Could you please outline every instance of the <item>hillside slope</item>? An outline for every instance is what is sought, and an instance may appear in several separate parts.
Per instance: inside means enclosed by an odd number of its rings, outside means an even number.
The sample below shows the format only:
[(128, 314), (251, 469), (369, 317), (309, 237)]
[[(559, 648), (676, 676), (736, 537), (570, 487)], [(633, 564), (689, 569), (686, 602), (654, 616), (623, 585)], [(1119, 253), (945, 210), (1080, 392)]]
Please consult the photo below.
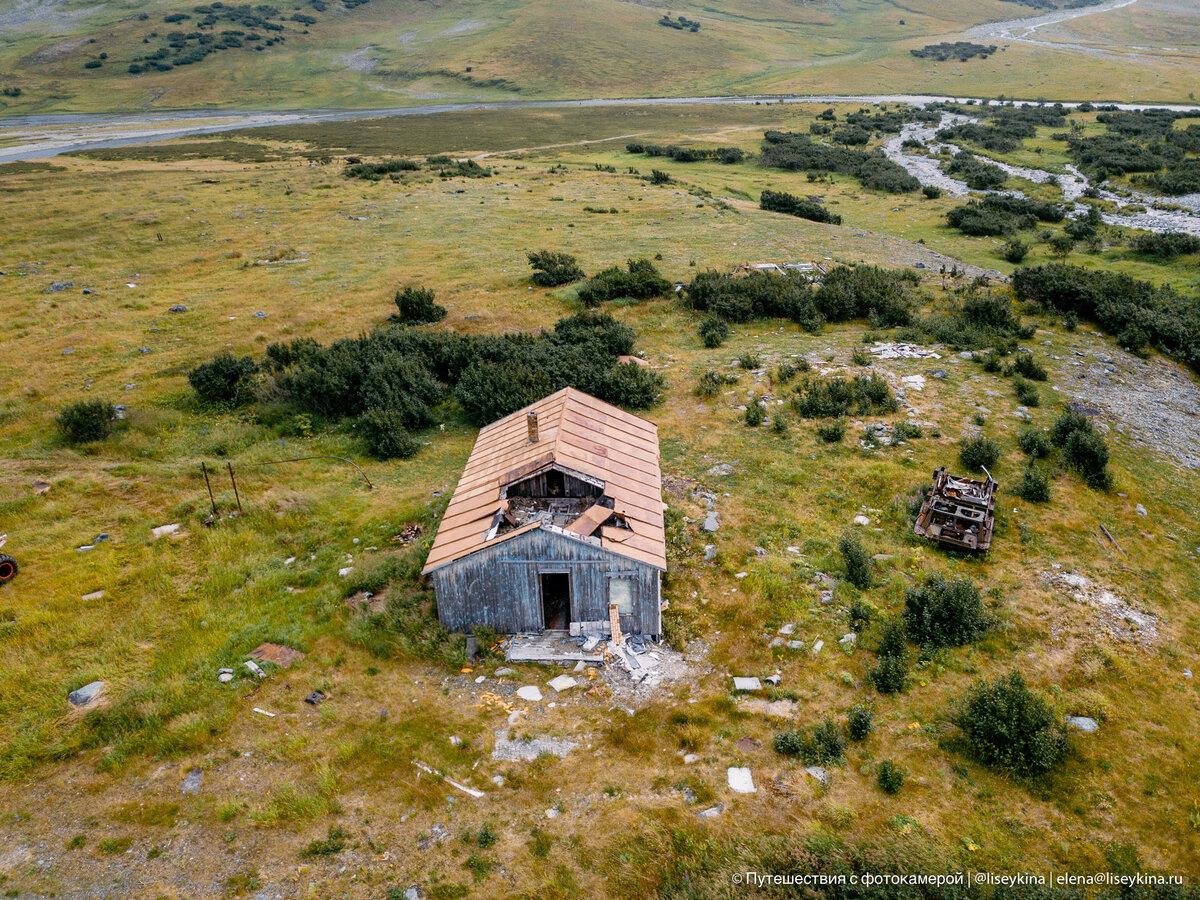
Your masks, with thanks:
[[(200, 108), (384, 107), (447, 100), (812, 92), (860, 93), (913, 91), (1059, 98), (1182, 99), (1183, 71), (1195, 64), (1194, 48), (1113, 62), (1113, 54), (1079, 53), (1077, 32), (1063, 24), (1048, 41), (1004, 40), (991, 56), (940, 62), (911, 55), (928, 44), (959, 40), (973, 26), (1038, 12), (1013, 0), (984, 0), (970, 5), (942, 0), (915, 0), (901, 5), (890, 0), (720, 2), (671, 4), (600, 0), (563, 4), (545, 0), (296, 0), (263, 15), (261, 6), (195, 5), (173, 0), (111, 2), (0, 0), (0, 115)], [(1187, 23), (1188, 10), (1149, 0), (1077, 20), (1110, 47), (1114, 34), (1175, 36)]]

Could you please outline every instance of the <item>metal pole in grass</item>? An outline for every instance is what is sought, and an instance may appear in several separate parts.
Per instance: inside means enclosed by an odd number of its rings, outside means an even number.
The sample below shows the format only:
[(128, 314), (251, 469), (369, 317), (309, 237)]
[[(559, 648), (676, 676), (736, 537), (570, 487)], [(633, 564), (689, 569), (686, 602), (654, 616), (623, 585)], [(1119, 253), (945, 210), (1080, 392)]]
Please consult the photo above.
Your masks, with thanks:
[(206, 466), (206, 465), (202, 460), (202, 470), (210, 498), (214, 517), (216, 517), (218, 514)]
[(235, 494), (235, 499), (237, 503), (239, 514), (242, 514), (242, 506), (240, 502), (240, 497), (231, 463), (227, 461), (227, 466)]

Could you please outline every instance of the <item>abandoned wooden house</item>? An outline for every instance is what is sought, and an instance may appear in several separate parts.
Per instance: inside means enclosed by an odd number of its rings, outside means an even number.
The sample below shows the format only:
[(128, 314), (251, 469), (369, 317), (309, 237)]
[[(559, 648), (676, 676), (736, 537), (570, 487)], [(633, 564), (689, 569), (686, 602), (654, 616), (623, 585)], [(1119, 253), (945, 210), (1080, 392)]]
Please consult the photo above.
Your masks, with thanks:
[(656, 639), (661, 635), (661, 577), (665, 570), (665, 540), (657, 426), (573, 388), (566, 388), (481, 429), (435, 539), (423, 571), (435, 589), (439, 618), (447, 628), (467, 631), (483, 625), (503, 634), (555, 630), (602, 635), (611, 633), (610, 620), (615, 616), (622, 634), (639, 634)]

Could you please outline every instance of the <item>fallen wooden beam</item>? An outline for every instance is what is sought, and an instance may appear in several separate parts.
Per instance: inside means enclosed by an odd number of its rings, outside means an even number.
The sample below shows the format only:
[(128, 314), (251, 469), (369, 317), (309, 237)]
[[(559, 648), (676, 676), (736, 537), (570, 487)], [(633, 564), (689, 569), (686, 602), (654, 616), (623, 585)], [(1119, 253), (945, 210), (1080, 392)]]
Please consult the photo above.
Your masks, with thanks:
[(412, 760), (413, 764), (422, 771), (441, 779), (455, 788), (475, 798), (483, 798), (485, 793), (466, 786), (459, 783), (436, 771), (429, 766), (417, 760)]

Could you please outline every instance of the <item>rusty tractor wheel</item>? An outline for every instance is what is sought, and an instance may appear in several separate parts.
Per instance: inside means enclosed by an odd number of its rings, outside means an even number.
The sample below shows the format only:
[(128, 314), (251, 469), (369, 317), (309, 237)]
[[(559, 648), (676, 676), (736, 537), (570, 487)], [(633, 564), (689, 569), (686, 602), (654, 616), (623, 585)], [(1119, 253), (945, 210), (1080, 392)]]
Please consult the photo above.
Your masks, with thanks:
[(16, 577), (18, 570), (17, 562), (11, 556), (0, 554), (0, 584), (4, 584), (12, 580)]

